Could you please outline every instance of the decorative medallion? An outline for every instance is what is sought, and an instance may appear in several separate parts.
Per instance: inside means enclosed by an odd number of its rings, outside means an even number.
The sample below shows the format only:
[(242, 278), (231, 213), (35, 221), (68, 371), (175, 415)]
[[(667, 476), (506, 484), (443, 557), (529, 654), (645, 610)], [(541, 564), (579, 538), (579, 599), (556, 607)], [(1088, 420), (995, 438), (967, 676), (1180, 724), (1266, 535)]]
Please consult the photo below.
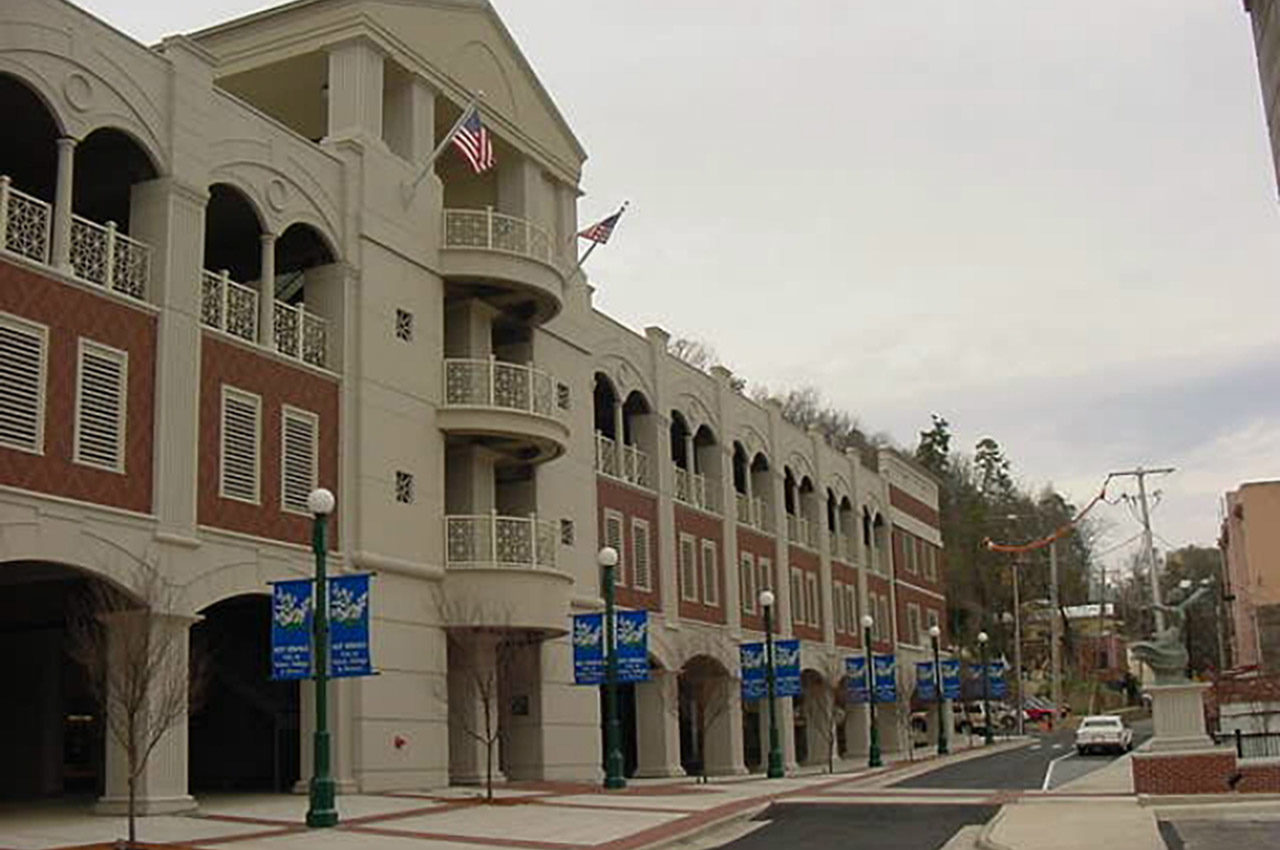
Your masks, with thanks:
[(83, 112), (87, 110), (92, 106), (95, 94), (91, 83), (84, 75), (77, 72), (69, 75), (64, 82), (63, 92), (69, 105), (78, 111)]
[(289, 192), (287, 185), (281, 178), (272, 178), (268, 183), (266, 190), (266, 196), (268, 204), (277, 212), (283, 211), (288, 200)]

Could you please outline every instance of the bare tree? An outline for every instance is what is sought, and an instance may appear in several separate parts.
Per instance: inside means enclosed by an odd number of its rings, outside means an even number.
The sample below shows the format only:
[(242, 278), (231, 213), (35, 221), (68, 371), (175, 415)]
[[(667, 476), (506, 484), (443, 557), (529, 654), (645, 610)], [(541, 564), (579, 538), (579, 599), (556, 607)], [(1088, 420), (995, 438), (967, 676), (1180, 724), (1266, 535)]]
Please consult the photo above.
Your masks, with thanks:
[(137, 784), (156, 746), (199, 705), (207, 678), (207, 666), (201, 652), (187, 653), (188, 632), (166, 621), (179, 607), (179, 590), (164, 579), (154, 561), (138, 560), (130, 577), (132, 596), (102, 582), (91, 582), (69, 616), (69, 653), (85, 668), (92, 694), (105, 715), (108, 733), (124, 752), (127, 775), (128, 847), (136, 846)]
[(820, 688), (814, 689), (814, 695), (821, 699), (811, 700), (807, 691), (805, 695), (805, 711), (809, 721), (815, 723), (820, 732), (826, 748), (828, 772), (834, 774), (834, 761), (837, 754), (838, 731), (846, 717), (846, 695), (843, 687), (844, 663), (842, 657), (827, 657), (818, 665), (817, 670), (822, 679)]
[[(703, 372), (710, 373), (711, 369), (721, 362), (715, 348), (709, 343), (703, 340), (690, 337), (679, 336), (668, 341), (667, 350), (670, 355)], [(740, 393), (746, 389), (746, 379), (736, 375), (730, 378), (730, 385), (733, 390)]]

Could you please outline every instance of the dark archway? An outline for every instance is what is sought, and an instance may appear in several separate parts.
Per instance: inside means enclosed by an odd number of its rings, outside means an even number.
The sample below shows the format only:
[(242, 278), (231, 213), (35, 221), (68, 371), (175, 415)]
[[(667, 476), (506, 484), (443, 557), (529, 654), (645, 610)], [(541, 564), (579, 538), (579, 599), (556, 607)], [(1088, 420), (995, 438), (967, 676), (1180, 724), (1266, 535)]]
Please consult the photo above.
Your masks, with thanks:
[(220, 601), (201, 612), (203, 619), (192, 627), (193, 654), (202, 653), (208, 660), (208, 689), (202, 705), (191, 717), (189, 729), (190, 790), (290, 791), (299, 777), (299, 683), (270, 680), (270, 597), (264, 594), (246, 594)]
[(232, 280), (245, 284), (260, 280), (262, 259), (261, 236), (263, 229), (258, 213), (247, 197), (238, 189), (228, 184), (219, 183), (210, 187), (210, 197), (206, 208), (204, 254), (204, 269), (217, 273), (226, 270)]
[(129, 234), (131, 225), (132, 188), (136, 184), (158, 177), (158, 170), (144, 149), (128, 134), (115, 128), (101, 128), (94, 131), (76, 146), (73, 188), (73, 212), (97, 224), (115, 223), (120, 233)]
[(46, 202), (52, 202), (54, 198), (57, 172), (57, 155), (56, 140), (61, 134), (57, 121), (42, 98), (31, 88), (18, 78), (0, 73), (0, 113), (5, 116), (5, 130), (0, 136), (0, 172), (10, 177), (13, 187)]

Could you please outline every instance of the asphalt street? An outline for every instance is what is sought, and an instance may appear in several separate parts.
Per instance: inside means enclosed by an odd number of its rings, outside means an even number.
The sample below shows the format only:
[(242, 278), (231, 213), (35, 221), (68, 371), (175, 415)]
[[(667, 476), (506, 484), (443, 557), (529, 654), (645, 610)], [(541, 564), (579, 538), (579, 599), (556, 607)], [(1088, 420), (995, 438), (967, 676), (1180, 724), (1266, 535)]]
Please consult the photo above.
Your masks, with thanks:
[(756, 819), (767, 821), (766, 825), (744, 837), (723, 845), (722, 850), (778, 850), (782, 848), (812, 848), (818, 850), (873, 847), (877, 850), (938, 850), (964, 825), (984, 823), (997, 813), (999, 806), (939, 805), (843, 805), (787, 804), (773, 805)]

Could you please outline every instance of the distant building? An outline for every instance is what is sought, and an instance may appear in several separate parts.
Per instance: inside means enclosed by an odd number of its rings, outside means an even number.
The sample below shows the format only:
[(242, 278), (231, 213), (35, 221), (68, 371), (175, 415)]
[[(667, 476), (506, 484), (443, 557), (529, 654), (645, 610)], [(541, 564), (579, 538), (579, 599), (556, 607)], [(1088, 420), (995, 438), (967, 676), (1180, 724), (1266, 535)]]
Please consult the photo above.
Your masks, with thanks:
[(1280, 669), (1280, 481), (1246, 483), (1225, 495), (1226, 509), (1218, 542), (1224, 557), (1224, 598), (1228, 603), (1229, 663), (1235, 666), (1259, 665)]
[[(1099, 602), (1064, 607), (1063, 612), (1067, 621), (1064, 637), (1063, 670), (1084, 677), (1090, 677), (1097, 671), (1125, 671), (1129, 668), (1122, 621), (1118, 618), (1114, 603), (1107, 603), (1101, 617)], [(1047, 669), (1051, 623), (1051, 612), (1047, 606), (1031, 613), (1027, 618), (1024, 642), (1024, 654), (1032, 663)]]

